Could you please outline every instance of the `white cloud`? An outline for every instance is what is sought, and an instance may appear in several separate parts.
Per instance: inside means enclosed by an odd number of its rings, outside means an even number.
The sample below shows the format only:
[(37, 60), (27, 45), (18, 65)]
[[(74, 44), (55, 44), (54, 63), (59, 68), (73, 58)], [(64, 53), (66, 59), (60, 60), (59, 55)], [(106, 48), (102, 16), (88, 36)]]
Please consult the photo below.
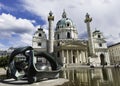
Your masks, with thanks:
[(1, 43), (0, 44), (0, 50), (6, 50), (7, 49), (5, 45)]
[(72, 19), (76, 26), (78, 30), (79, 34), (83, 34), (86, 30), (86, 26), (84, 22), (85, 16), (86, 13), (88, 12), (93, 19), (92, 24), (91, 22), (91, 27), (94, 31), (94, 28), (96, 28), (102, 31), (106, 37), (108, 42), (109, 42), (113, 41), (113, 39), (110, 38), (110, 35), (118, 39), (118, 40), (114, 40), (116, 42), (118, 42), (120, 41), (118, 36), (120, 32), (120, 22), (119, 24), (120, 16), (119, 18), (120, 10), (120, 4), (119, 6), (120, 1), (118, 0), (70, 0), (72, 1), (68, 0), (22, 0), (23, 5), (25, 9), (39, 16), (43, 16), (42, 17), (47, 23), (47, 17), (50, 10), (52, 10), (55, 16), (55, 23), (61, 18), (61, 14), (63, 9), (66, 9), (68, 16), (69, 17)]
[(20, 35), (21, 39), (21, 42), (25, 44), (26, 45), (32, 45), (32, 35), (27, 33), (22, 34)]
[(5, 5), (0, 2), (0, 9), (4, 9), (8, 11), (15, 11), (15, 9), (7, 6), (8, 5)]
[(36, 22), (34, 20), (30, 20), (19, 18), (17, 18), (11, 15), (12, 14), (7, 14), (3, 13), (0, 15), (0, 40), (3, 40), (3, 43), (4, 43), (4, 39), (5, 40), (7, 41), (7, 45), (5, 42), (5, 44), (2, 44), (1, 43), (0, 48), (4, 47), (4, 48), (6, 47), (7, 48), (12, 46), (15, 47), (29, 45), (31, 45), (32, 41), (30, 40), (32, 40), (32, 36), (34, 32), (36, 27), (32, 24), (32, 23)]
[(32, 31), (34, 27), (32, 23), (33, 21), (34, 20), (31, 21), (26, 19), (18, 18), (18, 19), (10, 14), (8, 14), (2, 13), (0, 16), (0, 28), (1, 26), (0, 31), (9, 31), (17, 33), (33, 32)]

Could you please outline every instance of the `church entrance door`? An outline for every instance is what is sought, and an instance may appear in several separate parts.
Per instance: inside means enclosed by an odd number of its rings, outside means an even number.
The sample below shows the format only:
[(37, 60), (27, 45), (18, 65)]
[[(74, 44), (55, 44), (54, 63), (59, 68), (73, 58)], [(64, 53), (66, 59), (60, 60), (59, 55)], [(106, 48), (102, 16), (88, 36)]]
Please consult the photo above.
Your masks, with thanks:
[(101, 61), (101, 65), (105, 65), (105, 58), (104, 54), (101, 54), (100, 57)]
[(73, 63), (75, 63), (75, 56), (73, 56)]

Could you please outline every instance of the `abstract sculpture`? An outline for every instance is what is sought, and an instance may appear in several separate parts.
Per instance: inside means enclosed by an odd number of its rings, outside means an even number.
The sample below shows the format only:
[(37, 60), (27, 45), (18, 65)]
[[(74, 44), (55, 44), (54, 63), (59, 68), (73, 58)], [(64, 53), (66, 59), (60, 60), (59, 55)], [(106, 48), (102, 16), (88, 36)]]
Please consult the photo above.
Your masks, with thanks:
[[(32, 47), (28, 46), (26, 47), (18, 48), (14, 50), (11, 54), (9, 59), (9, 63), (7, 73), (8, 78), (13, 78), (17, 80), (24, 79), (22, 78), (27, 78), (28, 82), (31, 83), (42, 80), (42, 79), (46, 78), (48, 79), (57, 78), (59, 77), (59, 73), (61, 69), (62, 65), (62, 64), (59, 59), (58, 61), (57, 58), (54, 57), (48, 53), (44, 52), (42, 52), (34, 53), (34, 51)], [(43, 57), (45, 58), (48, 63), (49, 61), (50, 66), (40, 63), (38, 64), (36, 61), (36, 57)], [(19, 60), (17, 60), (19, 59), (15, 57), (18, 55), (22, 55), (26, 58)], [(51, 71), (50, 69), (51, 67)]]

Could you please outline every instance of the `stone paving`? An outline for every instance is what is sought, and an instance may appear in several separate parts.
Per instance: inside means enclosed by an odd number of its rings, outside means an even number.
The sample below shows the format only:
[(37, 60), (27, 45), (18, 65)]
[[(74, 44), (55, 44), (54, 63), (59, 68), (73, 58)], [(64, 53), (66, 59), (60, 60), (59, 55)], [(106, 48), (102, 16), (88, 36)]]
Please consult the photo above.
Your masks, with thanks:
[(2, 75), (6, 73), (5, 69), (1, 68), (0, 69), (0, 75)]
[(24, 86), (58, 86), (64, 84), (64, 83), (69, 81), (69, 80), (62, 78), (55, 79), (47, 80), (39, 82), (34, 83), (32, 84), (28, 84), (27, 80), (19, 80), (17, 81), (13, 79), (6, 79), (5, 75), (6, 73), (6, 71), (4, 69), (0, 68), (0, 86), (19, 86), (17, 85)]
[(58, 86), (64, 84), (65, 82), (69, 82), (68, 81), (67, 79), (60, 78), (58, 79), (53, 79), (44, 81), (38, 82), (32, 84), (28, 84), (27, 80), (24, 81), (24, 80), (15, 81), (14, 79), (6, 79), (0, 82), (0, 86), (14, 86), (18, 85), (23, 86)]

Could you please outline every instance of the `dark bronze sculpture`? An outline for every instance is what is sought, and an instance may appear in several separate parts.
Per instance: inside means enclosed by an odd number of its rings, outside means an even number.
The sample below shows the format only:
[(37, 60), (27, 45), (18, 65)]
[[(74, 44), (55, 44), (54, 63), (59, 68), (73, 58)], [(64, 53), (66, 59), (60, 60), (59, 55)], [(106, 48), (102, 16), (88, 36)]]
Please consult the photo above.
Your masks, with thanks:
[[(7, 73), (8, 78), (13, 78), (17, 80), (22, 79), (26, 77), (29, 83), (33, 83), (34, 82), (39, 81), (45, 78), (50, 79), (54, 78), (58, 78), (59, 77), (59, 73), (61, 69), (62, 65), (62, 64), (59, 59), (58, 61), (57, 58), (54, 57), (50, 54), (46, 52), (42, 52), (34, 53), (34, 51), (32, 47), (28, 46), (27, 47), (19, 48), (14, 50), (11, 54), (9, 59), (9, 63)], [(50, 66), (49, 66), (45, 64), (39, 63), (39, 65), (36, 61), (36, 57), (43, 57), (45, 58), (48, 63), (49, 61)], [(15, 57), (18, 55), (19, 55), (19, 54), (24, 56), (26, 58), (24, 58), (20, 60), (17, 60), (19, 59)], [(50, 69), (51, 67), (51, 71)]]

